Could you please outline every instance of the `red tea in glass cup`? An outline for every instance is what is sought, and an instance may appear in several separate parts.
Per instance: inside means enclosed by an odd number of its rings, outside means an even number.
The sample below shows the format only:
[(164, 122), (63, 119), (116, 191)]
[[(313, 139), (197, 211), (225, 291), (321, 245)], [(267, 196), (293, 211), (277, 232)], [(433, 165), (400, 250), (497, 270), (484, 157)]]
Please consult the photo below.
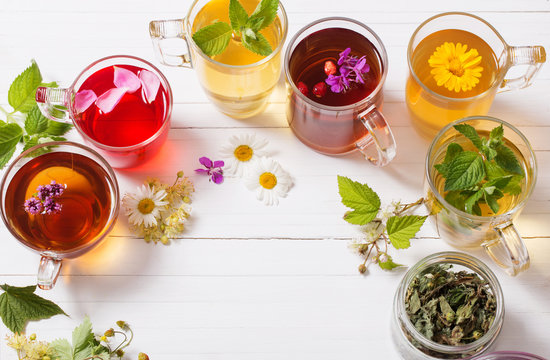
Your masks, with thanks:
[[(168, 81), (156, 67), (142, 59), (130, 56), (111, 56), (94, 62), (81, 73), (69, 88), (62, 89), (39, 87), (36, 94), (36, 100), (43, 114), (52, 120), (64, 122), (72, 122), (87, 144), (97, 149), (116, 168), (125, 168), (137, 166), (151, 158), (156, 154), (165, 140), (169, 129), (172, 104), (172, 94)], [(59, 105), (64, 106), (67, 110), (61, 110)]]
[(298, 138), (305, 144), (318, 152), (330, 155), (346, 154), (358, 150), (362, 152), (369, 161), (378, 166), (385, 166), (395, 157), (396, 147), (392, 132), (380, 110), (383, 102), (382, 88), (387, 74), (387, 56), (386, 51), (379, 37), (369, 28), (363, 24), (352, 19), (332, 17), (319, 20), (308, 25), (299, 31), (290, 42), (285, 55), (285, 71), (287, 86), (286, 116), (290, 127)]

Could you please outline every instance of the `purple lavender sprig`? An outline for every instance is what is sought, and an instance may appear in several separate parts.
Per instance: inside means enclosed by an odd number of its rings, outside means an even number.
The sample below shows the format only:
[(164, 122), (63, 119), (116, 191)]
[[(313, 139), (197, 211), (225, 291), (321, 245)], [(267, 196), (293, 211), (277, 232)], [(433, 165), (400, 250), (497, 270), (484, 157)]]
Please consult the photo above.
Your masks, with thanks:
[(62, 205), (54, 200), (62, 195), (66, 187), (66, 185), (57, 184), (53, 179), (49, 185), (40, 185), (36, 188), (38, 192), (24, 202), (24, 207), (26, 212), (33, 215), (44, 214), (53, 214), (58, 213), (62, 210)]
[(339, 71), (340, 75), (329, 75), (325, 81), (331, 88), (331, 92), (338, 93), (345, 91), (350, 88), (350, 83), (352, 82), (364, 84), (363, 74), (364, 74), (370, 71), (370, 65), (366, 63), (366, 55), (360, 58), (350, 55), (351, 52), (351, 48), (347, 48), (339, 54), (339, 59), (337, 63), (340, 66)]

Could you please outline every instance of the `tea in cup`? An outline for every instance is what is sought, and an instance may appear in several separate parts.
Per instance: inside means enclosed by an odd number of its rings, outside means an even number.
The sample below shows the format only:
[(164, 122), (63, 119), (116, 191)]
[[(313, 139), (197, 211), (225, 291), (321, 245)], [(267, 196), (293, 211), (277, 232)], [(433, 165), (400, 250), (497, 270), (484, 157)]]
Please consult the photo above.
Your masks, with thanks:
[(362, 152), (368, 160), (378, 166), (383, 166), (389, 163), (395, 155), (396, 147), (393, 135), (389, 126), (381, 112), (383, 97), (382, 89), (388, 70), (388, 64), (386, 51), (379, 37), (367, 26), (352, 19), (335, 17), (318, 20), (301, 29), (290, 42), (285, 55), (285, 70), (287, 89), (286, 114), (289, 125), (295, 134), (304, 144), (321, 153), (331, 155), (345, 154), (358, 150)]
[[(169, 66), (193, 68), (208, 98), (221, 112), (238, 119), (248, 118), (263, 111), (279, 79), (281, 70), (281, 51), (287, 35), (287, 15), (281, 3), (279, 3), (276, 15), (269, 25), (258, 31), (272, 50), (268, 55), (262, 55), (248, 49), (244, 44), (244, 35), (233, 31), (226, 48), (221, 53), (211, 56), (202, 51), (193, 38), (198, 31), (210, 25), (221, 22), (231, 24), (229, 17), (229, 0), (195, 0), (184, 19), (151, 21), (149, 28), (154, 50), (160, 62)], [(170, 54), (168, 46), (164, 41), (168, 39), (184, 39), (187, 46), (187, 52), (178, 55)], [(260, 3), (260, 0), (238, 0), (247, 15), (251, 18)]]
[(0, 186), (2, 219), (7, 228), (16, 239), (24, 245), (42, 256), (38, 273), (38, 286), (43, 289), (52, 289), (60, 272), (62, 259), (76, 257), (92, 249), (107, 235), (116, 222), (119, 206), (119, 188), (114, 172), (108, 163), (96, 152), (85, 146), (70, 142), (51, 142), (35, 146), (24, 152), (14, 160), (5, 172)]
[[(65, 89), (39, 87), (36, 94), (36, 100), (43, 114), (52, 120), (66, 122), (72, 122), (87, 144), (96, 148), (116, 168), (125, 168), (139, 165), (153, 157), (158, 151), (165, 140), (169, 131), (172, 105), (172, 94), (168, 81), (156, 67), (142, 59), (130, 56), (111, 56), (97, 61), (88, 66), (76, 79), (70, 87)], [(64, 106), (67, 110), (60, 110), (59, 105)]]
[[(409, 42), (407, 53), (409, 72), (406, 88), (406, 103), (412, 118), (413, 124), (420, 133), (431, 138), (442, 128), (452, 121), (469, 116), (487, 114), (496, 93), (514, 89), (519, 89), (529, 86), (546, 60), (545, 49), (541, 46), (509, 46), (493, 26), (475, 15), (457, 12), (438, 14), (427, 20), (416, 29)], [(528, 65), (525, 75), (516, 78), (506, 78), (508, 70), (515, 65)]]

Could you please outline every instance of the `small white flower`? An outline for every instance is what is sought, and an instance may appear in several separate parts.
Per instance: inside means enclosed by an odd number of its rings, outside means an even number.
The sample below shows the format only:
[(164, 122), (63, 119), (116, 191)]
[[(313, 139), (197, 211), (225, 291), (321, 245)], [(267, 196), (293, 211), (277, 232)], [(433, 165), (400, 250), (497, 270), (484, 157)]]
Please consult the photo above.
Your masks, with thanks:
[(160, 218), (160, 213), (168, 202), (163, 200), (166, 196), (165, 190), (155, 191), (154, 187), (143, 185), (138, 188), (136, 194), (126, 194), (123, 199), (123, 205), (131, 223), (137, 226), (144, 224), (145, 227), (149, 227), (157, 224), (157, 218)]
[(234, 135), (229, 140), (229, 144), (222, 146), (220, 153), (225, 161), (224, 174), (241, 176), (246, 175), (249, 169), (257, 162), (260, 157), (268, 155), (264, 149), (268, 143), (266, 139), (257, 139), (254, 134), (246, 134), (244, 135)]
[(277, 205), (279, 201), (279, 197), (286, 197), (287, 193), (292, 185), (292, 180), (289, 174), (281, 168), (281, 166), (275, 161), (271, 159), (263, 157), (256, 162), (244, 179), (244, 182), (248, 189), (256, 192), (258, 200), (262, 201), (267, 205)]

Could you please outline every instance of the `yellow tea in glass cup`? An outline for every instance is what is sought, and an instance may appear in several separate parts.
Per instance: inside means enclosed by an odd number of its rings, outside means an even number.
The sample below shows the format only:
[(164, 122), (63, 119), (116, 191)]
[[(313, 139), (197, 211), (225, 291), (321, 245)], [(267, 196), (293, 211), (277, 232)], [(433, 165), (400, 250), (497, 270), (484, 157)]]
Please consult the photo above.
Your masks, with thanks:
[[(202, 51), (193, 38), (199, 30), (219, 22), (231, 24), (229, 17), (229, 0), (195, 0), (184, 19), (151, 21), (149, 30), (155, 52), (161, 63), (171, 66), (193, 68), (198, 76), (199, 81), (210, 101), (222, 112), (234, 118), (247, 118), (262, 112), (266, 106), (270, 95), (278, 82), (281, 71), (281, 51), (287, 35), (287, 18), (283, 6), (279, 2), (277, 12), (273, 21), (259, 32), (273, 50), (269, 55), (261, 55), (250, 50), (243, 45), (243, 37), (234, 30), (225, 51), (210, 57)], [(170, 54), (165, 39), (185, 39), (187, 53), (177, 55)], [(260, 3), (260, 0), (238, 0), (245, 12), (251, 17)]]
[[(509, 46), (491, 25), (479, 17), (467, 13), (452, 12), (437, 15), (427, 20), (418, 27), (411, 37), (407, 52), (409, 74), (406, 86), (406, 103), (414, 125), (421, 134), (431, 138), (442, 128), (449, 123), (463, 117), (487, 114), (496, 93), (529, 86), (546, 59), (545, 49), (541, 46)], [(524, 75), (514, 79), (505, 78), (509, 69), (516, 65), (529, 65)]]

